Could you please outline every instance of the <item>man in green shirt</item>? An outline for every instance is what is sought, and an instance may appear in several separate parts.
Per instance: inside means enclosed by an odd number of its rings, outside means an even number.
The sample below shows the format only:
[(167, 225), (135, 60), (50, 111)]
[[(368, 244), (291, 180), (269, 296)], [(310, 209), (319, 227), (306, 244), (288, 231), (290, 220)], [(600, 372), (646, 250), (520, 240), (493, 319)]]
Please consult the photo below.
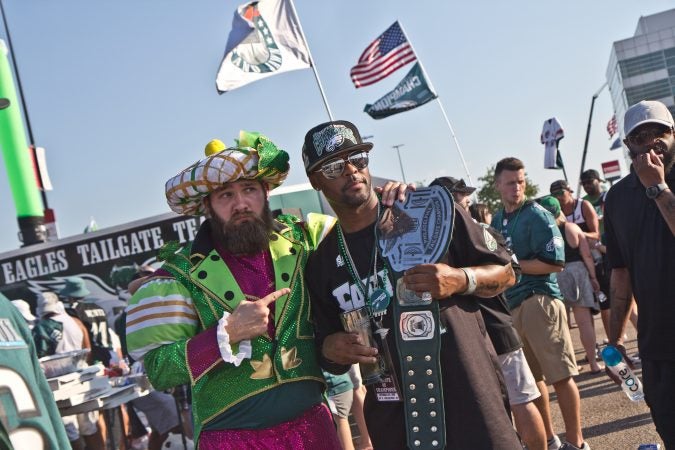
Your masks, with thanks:
[(604, 230), (603, 221), (604, 207), (606, 192), (602, 190), (601, 182), (604, 182), (597, 171), (593, 169), (590, 169), (583, 172), (581, 176), (581, 183), (583, 188), (587, 195), (583, 196), (583, 200), (589, 201), (594, 208), (598, 216), (600, 235), (602, 236)]
[(572, 450), (577, 449), (590, 450), (583, 438), (580, 421), (580, 399), (578, 389), (572, 377), (578, 374), (573, 346), (567, 323), (567, 316), (555, 273), (561, 271), (564, 265), (564, 242), (551, 214), (538, 204), (525, 198), (526, 179), (524, 165), (519, 159), (510, 157), (499, 161), (495, 170), (495, 183), (504, 207), (497, 211), (492, 221), (492, 227), (500, 231), (518, 258), (522, 271), (522, 277), (519, 283), (507, 290), (505, 294), (512, 313), (514, 326), (522, 338), (525, 355), (542, 395), (534, 401), (543, 418), (550, 449), (556, 449), (559, 442), (554, 434), (552, 425), (547, 384), (552, 385), (557, 395), (566, 429), (565, 434), (567, 442), (559, 449)]

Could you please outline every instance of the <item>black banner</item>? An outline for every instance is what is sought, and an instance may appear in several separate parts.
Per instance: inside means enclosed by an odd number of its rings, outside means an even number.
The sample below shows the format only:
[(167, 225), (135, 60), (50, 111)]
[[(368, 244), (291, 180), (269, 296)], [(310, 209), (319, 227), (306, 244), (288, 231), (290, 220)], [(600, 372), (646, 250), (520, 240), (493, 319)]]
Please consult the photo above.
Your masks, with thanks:
[(55, 241), (29, 246), (18, 250), (0, 254), (0, 292), (10, 299), (23, 299), (34, 305), (37, 293), (45, 291), (58, 292), (64, 285), (66, 277), (75, 276), (83, 278), (92, 298), (107, 299), (117, 299), (121, 289), (126, 289), (126, 286), (116, 286), (114, 272), (122, 267), (155, 263), (158, 250), (168, 241), (178, 241), (182, 244), (194, 240), (202, 218), (177, 215), (170, 213), (122, 225)]

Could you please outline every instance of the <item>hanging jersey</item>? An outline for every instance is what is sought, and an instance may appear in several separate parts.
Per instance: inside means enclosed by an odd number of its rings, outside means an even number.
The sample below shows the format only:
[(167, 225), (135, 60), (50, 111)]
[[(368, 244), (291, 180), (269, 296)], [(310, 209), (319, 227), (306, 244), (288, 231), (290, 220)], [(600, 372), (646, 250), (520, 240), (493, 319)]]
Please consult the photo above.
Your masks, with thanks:
[(38, 362), (30, 332), (22, 316), (9, 302), (0, 301), (0, 421), (14, 449), (44, 450), (49, 449), (66, 449), (70, 447), (60, 415), (53, 399), (53, 395)]

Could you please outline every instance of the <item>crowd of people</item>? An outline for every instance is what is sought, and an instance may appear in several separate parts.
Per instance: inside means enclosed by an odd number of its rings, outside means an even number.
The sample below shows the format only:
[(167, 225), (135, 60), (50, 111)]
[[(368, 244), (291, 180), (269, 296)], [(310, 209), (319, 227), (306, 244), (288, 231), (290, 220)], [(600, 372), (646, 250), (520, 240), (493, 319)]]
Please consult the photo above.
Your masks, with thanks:
[[(205, 217), (194, 240), (183, 247), (168, 243), (159, 253), (160, 269), (136, 272), (136, 280), (126, 279), (128, 305), (115, 323), (110, 312), (90, 300), (83, 279), (69, 278), (61, 291), (40, 295), (35, 316), (26, 302), (0, 300), (3, 349), (41, 404), (37, 417), (0, 420), (0, 445), (17, 447), (28, 439), (7, 430), (32, 427), (54, 448), (104, 448), (107, 430), (101, 416), (94, 413), (60, 418), (35, 358), (71, 350), (90, 349), (90, 357), (107, 365), (138, 361), (158, 394), (126, 408), (130, 416), (145, 404), (155, 437), (179, 430), (173, 399), (160, 395), (164, 389), (189, 386), (191, 434), (198, 449), (354, 449), (347, 419), (352, 412), (359, 429), (358, 449), (448, 448), (453, 449), (591, 450), (583, 435), (579, 391), (573, 377), (579, 374), (567, 318), (572, 312), (592, 374), (604, 372), (597, 355), (593, 314), (601, 314), (607, 342), (622, 351), (629, 366), (641, 362), (645, 396), (657, 430), (667, 448), (675, 448), (675, 309), (670, 299), (675, 271), (675, 123), (665, 104), (645, 100), (629, 108), (624, 119), (625, 142), (633, 162), (630, 174), (604, 193), (598, 172), (587, 169), (580, 179), (587, 196), (576, 200), (566, 179), (552, 182), (549, 195), (528, 200), (524, 162), (515, 157), (502, 158), (495, 167), (495, 186), (502, 204), (495, 212), (472, 200), (475, 188), (454, 177), (440, 177), (429, 185), (441, 203), (451, 207), (443, 212), (449, 236), (435, 258), (397, 273), (380, 242), (380, 224), (387, 211), (407, 229), (419, 227), (401, 208), (417, 188), (394, 181), (375, 188), (368, 168), (373, 147), (348, 120), (321, 123), (306, 132), (301, 156), (311, 186), (324, 195), (336, 216), (310, 213), (303, 219), (283, 214), (275, 216), (269, 206), (269, 193), (284, 182), (290, 168), (288, 154), (260, 133), (241, 132), (233, 148), (216, 139), (207, 144), (204, 158), (169, 179), (165, 187), (168, 206), (177, 213)], [(622, 344), (629, 319), (638, 330), (639, 359), (626, 355)], [(548, 387), (555, 391), (565, 430), (554, 430)], [(348, 329), (346, 322), (357, 310), (372, 340)]]

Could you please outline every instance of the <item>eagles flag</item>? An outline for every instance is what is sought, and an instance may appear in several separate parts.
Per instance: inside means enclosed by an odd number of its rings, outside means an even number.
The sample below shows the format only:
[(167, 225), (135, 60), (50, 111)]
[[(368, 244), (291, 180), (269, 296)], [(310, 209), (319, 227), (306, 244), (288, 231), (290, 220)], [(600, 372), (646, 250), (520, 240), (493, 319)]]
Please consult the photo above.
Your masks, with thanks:
[(420, 63), (416, 63), (399, 84), (392, 90), (378, 100), (373, 104), (367, 104), (363, 110), (373, 118), (378, 119), (385, 118), (395, 114), (410, 110), (425, 104), (437, 98), (437, 94), (432, 91), (419, 64)]
[(298, 21), (288, 0), (260, 0), (246, 3), (238, 7), (235, 13), (224, 56), (217, 74), (216, 83), (217, 90), (221, 94), (258, 80), (287, 71), (311, 68), (311, 63), (308, 48), (302, 35)]

